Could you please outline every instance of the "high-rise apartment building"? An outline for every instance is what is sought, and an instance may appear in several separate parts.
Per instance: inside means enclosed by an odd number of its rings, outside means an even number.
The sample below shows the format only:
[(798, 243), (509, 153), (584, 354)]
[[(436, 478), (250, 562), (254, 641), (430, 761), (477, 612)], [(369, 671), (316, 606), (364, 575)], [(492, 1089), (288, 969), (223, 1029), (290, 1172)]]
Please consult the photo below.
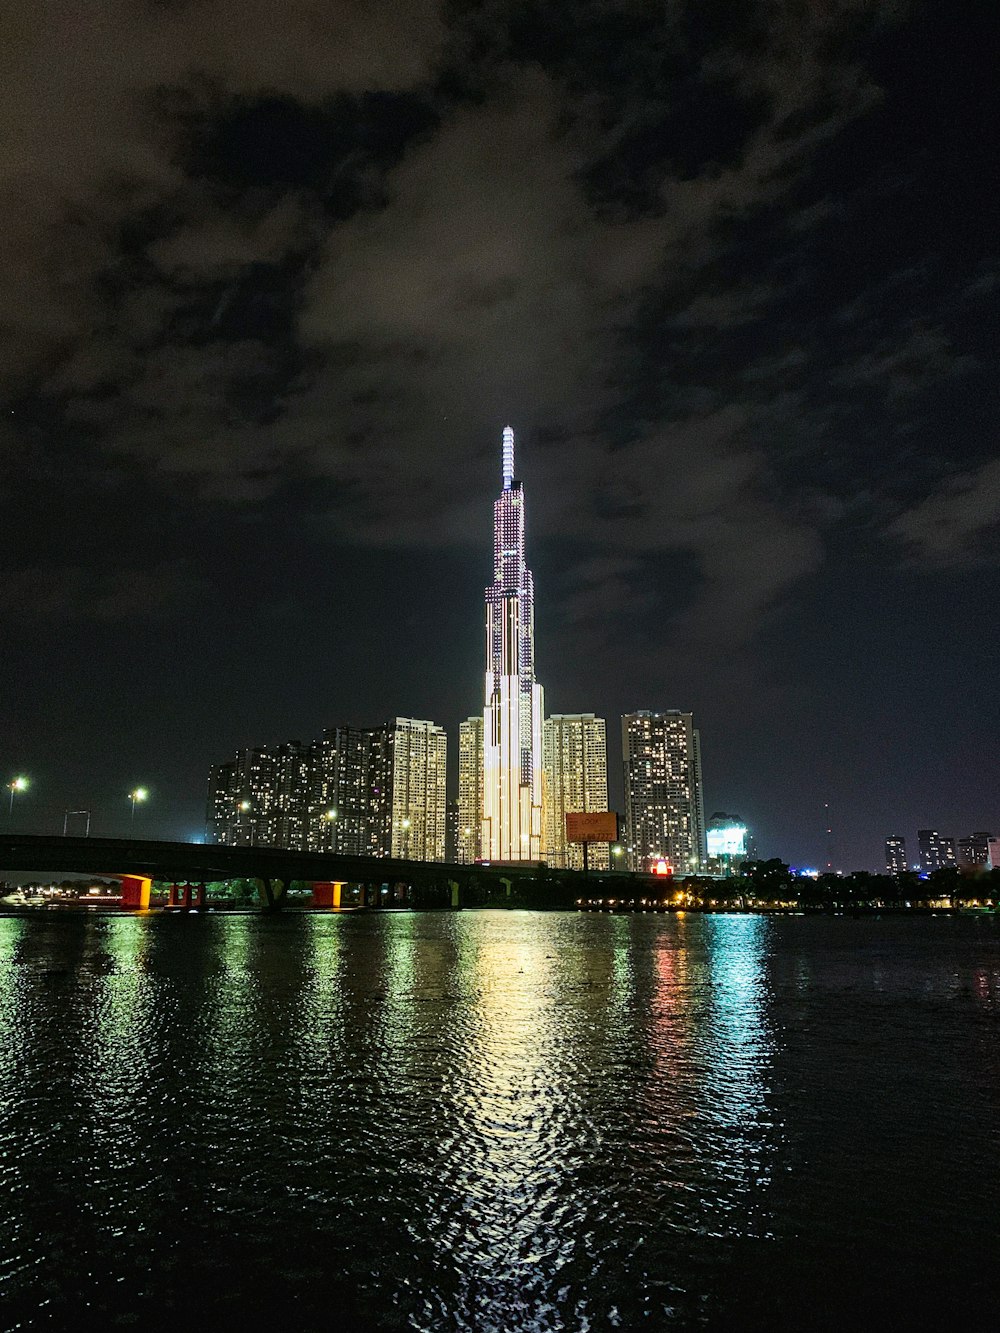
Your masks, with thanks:
[(274, 796), (274, 812), (272, 834), (273, 846), (302, 848), (308, 846), (311, 748), (298, 741), (282, 744), (277, 748), (273, 770)]
[(210, 775), (206, 832), (208, 841), (240, 846), (276, 846), (279, 775), (278, 747), (273, 748), (248, 748), (239, 751), (233, 761), (216, 766)]
[(885, 862), (887, 872), (891, 875), (903, 873), (907, 871), (906, 847), (905, 838), (898, 835), (891, 835), (885, 839)]
[(534, 646), (533, 581), (525, 559), (525, 524), (523, 488), (514, 475), (514, 432), (508, 425), (502, 432), (502, 491), (494, 506), (494, 570), (492, 583), (486, 589), (486, 657), (483, 756), (483, 811), (481, 852), (484, 860), (509, 862), (540, 859), (543, 850), (542, 743), (543, 695), (535, 679)]
[(375, 854), (371, 843), (369, 823), (369, 795), (371, 730), (343, 725), (324, 730), (322, 739), (311, 748), (311, 782), (308, 815), (308, 849), (314, 851), (340, 852), (351, 855)]
[(457, 800), (448, 800), (446, 811), (445, 860), (448, 864), (455, 864), (458, 860), (459, 805)]
[(483, 715), (468, 717), (459, 726), (458, 819), (456, 844), (457, 862), (473, 863), (480, 858), (484, 815), (483, 794)]
[[(583, 846), (578, 843), (567, 843), (565, 833), (565, 817), (567, 813), (604, 812), (608, 807), (606, 721), (591, 714), (553, 715), (544, 720), (545, 830), (545, 859), (549, 865), (560, 868), (583, 869)], [(588, 850), (588, 865), (595, 869), (608, 869), (610, 860), (608, 844), (594, 844)]]
[(990, 842), (993, 836), (990, 832), (980, 831), (958, 841), (958, 860), (961, 865), (968, 868), (979, 866), (987, 866), (990, 860)]
[(930, 871), (957, 865), (957, 858), (954, 839), (949, 837), (942, 837), (936, 830), (922, 829), (917, 832), (921, 871)]
[[(430, 721), (396, 717), (385, 728), (388, 744), (386, 780), (391, 795), (385, 805), (391, 821), (388, 842), (388, 855), (410, 860), (444, 861), (446, 829), (446, 734), (443, 728)], [(383, 832), (383, 847), (387, 841)]]
[(429, 721), (399, 718), (375, 728), (336, 727), (325, 731), (322, 739), (306, 747), (297, 742), (269, 748), (240, 750), (234, 761), (214, 768), (210, 779), (206, 834), (209, 841), (234, 845), (263, 845), (381, 857), (392, 856), (415, 860), (443, 860), (446, 822), (446, 738), (444, 729)]
[(674, 710), (659, 712), (640, 710), (622, 717), (622, 741), (625, 797), (626, 847), (630, 868), (644, 871), (663, 859), (677, 874), (699, 869), (706, 856), (699, 733), (694, 726), (692, 714)]

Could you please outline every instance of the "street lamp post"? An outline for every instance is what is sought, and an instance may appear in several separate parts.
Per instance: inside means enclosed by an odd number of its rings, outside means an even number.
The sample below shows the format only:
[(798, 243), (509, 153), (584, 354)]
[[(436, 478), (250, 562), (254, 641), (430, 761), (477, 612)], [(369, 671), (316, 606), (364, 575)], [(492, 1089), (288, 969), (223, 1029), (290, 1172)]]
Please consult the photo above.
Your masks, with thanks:
[(409, 830), (411, 826), (411, 822), (409, 818), (403, 818), (401, 825), (404, 834), (403, 841), (403, 859), (409, 859)]
[(20, 793), (28, 789), (29, 783), (28, 779), (23, 776), (17, 776), (7, 784), (10, 795), (9, 804), (9, 818), (12, 818), (14, 801), (15, 794)]
[(145, 802), (148, 796), (148, 790), (142, 787), (135, 787), (128, 795), (131, 802), (130, 830), (134, 830), (134, 821), (136, 804)]
[(335, 824), (337, 817), (337, 811), (334, 807), (325, 812), (323, 818), (327, 821), (328, 827), (327, 837), (330, 845), (327, 850), (336, 852)]

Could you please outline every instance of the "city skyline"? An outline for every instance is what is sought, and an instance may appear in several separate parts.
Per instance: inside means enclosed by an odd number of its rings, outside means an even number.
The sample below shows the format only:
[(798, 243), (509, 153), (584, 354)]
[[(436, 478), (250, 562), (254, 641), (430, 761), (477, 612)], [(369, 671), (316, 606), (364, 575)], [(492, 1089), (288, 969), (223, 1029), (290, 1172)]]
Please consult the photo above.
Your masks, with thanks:
[[(186, 838), (199, 830), (204, 772), (255, 737), (317, 735), (338, 718), (435, 717), (451, 734), (481, 702), (484, 516), (493, 500), (497, 431), (514, 422), (530, 498), (530, 566), (543, 596), (536, 607), (537, 670), (550, 712), (592, 711), (610, 722), (635, 708), (692, 710), (703, 733), (707, 808), (739, 811), (767, 849), (797, 864), (826, 865), (828, 803), (837, 866), (879, 865), (886, 830), (937, 827), (957, 834), (997, 827), (998, 669), (988, 622), (997, 552), (996, 323), (1000, 220), (983, 133), (999, 100), (985, 15), (923, 4), (744, 7), (724, 26), (692, 7), (546, 6), (537, 26), (517, 6), (421, 12), (403, 34), (387, 21), (374, 65), (307, 16), (308, 0), (262, 45), (251, 24), (208, 41), (202, 6), (132, 6), (114, 63), (89, 25), (14, 23), (6, 150), (2, 160), (1, 513), (8, 557), (0, 587), (5, 649), (0, 765), (33, 781), (14, 807), (19, 825), (61, 830), (66, 811), (91, 810), (96, 831), (128, 832), (131, 789), (149, 787), (135, 830)], [(610, 804), (622, 808), (621, 766), (611, 754)]]
[[(567, 792), (579, 793), (581, 809), (596, 809), (598, 788), (607, 806), (621, 812), (623, 852), (630, 867), (664, 858), (673, 868), (707, 866), (700, 735), (689, 712), (640, 710), (621, 714), (622, 799), (612, 802), (604, 720), (591, 713), (543, 715), (541, 690), (534, 678), (534, 585), (526, 562), (523, 490), (514, 472), (515, 442), (512, 426), (502, 429), (502, 492), (494, 503), (493, 582), (486, 590), (487, 703), (483, 714), (467, 717), (456, 729), (457, 782), (454, 800), (447, 774), (445, 726), (398, 717), (384, 727), (337, 726), (323, 731), (323, 740), (304, 745), (297, 741), (239, 747), (234, 761), (213, 766), (205, 830), (228, 828), (222, 840), (389, 855), (412, 855), (416, 859), (444, 859), (446, 804), (455, 804), (457, 860), (491, 859), (483, 850), (485, 823), (476, 828), (472, 811), (483, 808), (486, 757), (484, 739), (491, 719), (510, 738), (530, 737), (529, 768), (537, 777), (528, 784), (527, 827), (539, 830), (527, 840), (532, 854), (523, 858), (495, 855), (492, 859), (547, 859), (552, 845), (552, 864), (576, 866), (576, 859), (553, 825), (555, 808), (568, 812)], [(681, 761), (693, 774), (680, 819), (690, 827), (678, 842), (668, 829), (673, 816), (665, 816), (662, 836), (652, 838), (636, 833), (642, 820), (630, 776), (630, 728), (644, 719), (682, 720)], [(409, 781), (397, 783), (394, 803), (392, 778), (382, 776), (391, 799), (379, 814), (359, 794), (371, 765), (391, 774), (391, 758), (378, 763), (367, 757), (373, 738), (382, 736), (392, 750), (391, 728), (404, 726), (433, 731), (440, 739), (429, 835), (423, 813), (411, 835), (410, 796), (399, 796)], [(989, 862), (991, 835), (977, 832), (958, 841), (929, 828), (918, 830), (920, 858), (909, 867), (923, 871)], [(554, 759), (556, 744), (549, 722), (561, 727), (591, 724), (600, 729), (603, 783), (564, 770)], [(905, 837), (884, 838), (885, 864), (905, 868)], [(538, 799), (537, 790), (556, 773), (567, 785), (549, 805)], [(15, 799), (33, 784), (23, 774), (9, 782), (11, 818)], [(348, 751), (355, 756), (351, 769), (358, 790), (346, 794), (342, 774)], [(149, 800), (148, 787), (127, 793), (131, 806), (130, 829), (134, 831), (136, 799)], [(667, 771), (673, 762), (661, 736), (656, 762)], [(93, 810), (65, 808), (63, 818), (87, 816), (88, 826)], [(591, 864), (597, 870), (609, 859), (595, 848)], [(523, 717), (517, 703), (524, 693), (532, 702)], [(336, 807), (338, 822), (327, 822), (322, 810)], [(492, 671), (493, 664), (514, 665), (518, 672)], [(804, 863), (779, 848), (764, 852)], [(833, 852), (834, 836), (826, 828), (826, 851)], [(837, 870), (857, 869), (836, 856)], [(520, 844), (523, 814), (518, 809), (517, 837)], [(498, 723), (505, 708), (510, 711), (502, 729)], [(866, 864), (879, 868), (877, 854)], [(824, 827), (830, 815), (824, 802)]]

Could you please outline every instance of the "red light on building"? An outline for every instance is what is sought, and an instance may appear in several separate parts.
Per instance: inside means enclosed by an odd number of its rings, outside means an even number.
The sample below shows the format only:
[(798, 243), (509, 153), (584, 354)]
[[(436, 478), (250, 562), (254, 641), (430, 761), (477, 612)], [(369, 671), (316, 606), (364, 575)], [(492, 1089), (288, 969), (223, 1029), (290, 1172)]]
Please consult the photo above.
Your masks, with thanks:
[(656, 862), (654, 869), (654, 873), (659, 876), (670, 876), (672, 873), (672, 869), (666, 860), (661, 859)]

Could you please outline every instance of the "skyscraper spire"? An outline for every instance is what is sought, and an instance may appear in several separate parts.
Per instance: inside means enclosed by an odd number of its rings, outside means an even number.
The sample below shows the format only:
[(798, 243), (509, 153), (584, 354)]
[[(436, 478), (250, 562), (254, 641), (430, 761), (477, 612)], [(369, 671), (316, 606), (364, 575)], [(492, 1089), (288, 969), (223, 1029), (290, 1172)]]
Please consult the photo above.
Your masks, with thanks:
[(514, 473), (514, 432), (510, 425), (504, 427), (502, 437), (502, 454), (503, 488), (506, 491), (510, 489), (513, 481)]
[(542, 853), (542, 691), (534, 676), (533, 579), (525, 561), (524, 500), (521, 484), (514, 479), (514, 432), (508, 425), (502, 432), (503, 489), (494, 506), (494, 580), (486, 589), (486, 662), (483, 741), (483, 818), (482, 857), (492, 861), (540, 860)]

